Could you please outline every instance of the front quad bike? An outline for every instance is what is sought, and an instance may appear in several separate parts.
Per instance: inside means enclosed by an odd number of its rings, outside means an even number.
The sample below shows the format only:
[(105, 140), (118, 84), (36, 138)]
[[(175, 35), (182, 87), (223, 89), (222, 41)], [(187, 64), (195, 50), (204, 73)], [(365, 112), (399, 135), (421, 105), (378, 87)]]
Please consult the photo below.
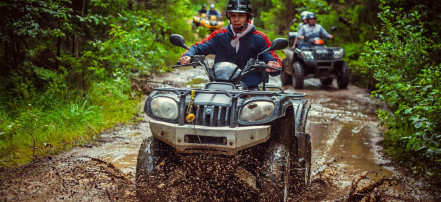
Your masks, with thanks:
[[(136, 171), (137, 197), (142, 201), (165, 200), (167, 194), (161, 192), (164, 187), (173, 186), (170, 177), (175, 175), (180, 166), (191, 164), (200, 165), (213, 159), (224, 162), (224, 166), (215, 166), (202, 171), (207, 173), (225, 170), (228, 174), (239, 170), (243, 171), (254, 180), (249, 187), (260, 194), (254, 195), (262, 201), (287, 201), (289, 193), (299, 190), (309, 183), (311, 163), (311, 136), (304, 131), (310, 106), (309, 101), (304, 98), (305, 94), (301, 93), (286, 93), (281, 90), (266, 91), (265, 83), (263, 83), (263, 91), (247, 90), (246, 85), (240, 83), (241, 78), (249, 72), (258, 71), (263, 72), (266, 79), (265, 68), (271, 68), (258, 59), (262, 53), (285, 48), (287, 44), (287, 39), (277, 39), (272, 42), (272, 46), (258, 55), (256, 59), (250, 59), (245, 67), (241, 69), (234, 64), (226, 62), (216, 63), (210, 68), (204, 55), (194, 55), (188, 65), (177, 65), (173, 67), (186, 66), (204, 66), (210, 81), (203, 89), (174, 88), (156, 88), (146, 101), (144, 110), (150, 118), (150, 128), (153, 136), (146, 139), (140, 147)], [(188, 49), (182, 36), (174, 34), (169, 37), (172, 44)], [(193, 158), (189, 163), (183, 164), (188, 158)]]
[(293, 84), (296, 89), (303, 89), (303, 81), (307, 78), (319, 78), (323, 86), (332, 84), (333, 79), (337, 79), (338, 88), (342, 89), (347, 88), (349, 80), (349, 68), (347, 63), (342, 59), (344, 56), (344, 50), (339, 47), (326, 47), (323, 40), (319, 38), (315, 38), (313, 39), (309, 39), (312, 45), (311, 48), (303, 49), (297, 49), (287, 48), (283, 50), (286, 56), (283, 65), (283, 70), (281, 77), (282, 84), (286, 85)]

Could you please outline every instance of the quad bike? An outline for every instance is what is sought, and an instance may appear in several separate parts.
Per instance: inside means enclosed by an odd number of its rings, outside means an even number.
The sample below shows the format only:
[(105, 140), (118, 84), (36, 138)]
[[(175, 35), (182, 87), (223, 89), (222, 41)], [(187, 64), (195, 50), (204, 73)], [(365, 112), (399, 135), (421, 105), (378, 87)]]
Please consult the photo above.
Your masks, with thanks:
[[(161, 192), (161, 187), (172, 185), (170, 176), (175, 176), (176, 170), (183, 165), (191, 166), (206, 165), (212, 167), (202, 170), (207, 173), (221, 171), (231, 174), (239, 170), (243, 171), (255, 181), (250, 187), (255, 189), (256, 197), (263, 201), (287, 201), (288, 194), (298, 190), (309, 183), (311, 168), (311, 136), (304, 131), (310, 104), (303, 93), (287, 93), (276, 87), (267, 87), (263, 81), (263, 91), (247, 90), (246, 85), (241, 83), (241, 78), (248, 73), (258, 71), (264, 73), (264, 78), (269, 78), (264, 69), (271, 68), (258, 58), (264, 53), (274, 50), (280, 50), (286, 47), (289, 42), (285, 39), (275, 39), (272, 43), (271, 47), (258, 54), (257, 58), (250, 59), (243, 69), (232, 63), (226, 62), (217, 63), (210, 67), (204, 55), (196, 55), (192, 56), (189, 64), (183, 65), (179, 64), (173, 67), (188, 66), (204, 66), (210, 81), (204, 88), (156, 88), (150, 95), (146, 101), (144, 110), (150, 118), (149, 122), (152, 136), (145, 139), (140, 147), (137, 161), (136, 174), (137, 198), (142, 201), (163, 201), (169, 194)], [(183, 37), (173, 33), (170, 37), (170, 42), (175, 45), (191, 51), (186, 45)], [(223, 166), (211, 166), (213, 161), (222, 162)], [(270, 88), (277, 90), (266, 91)]]
[(198, 27), (201, 26), (201, 22), (202, 22), (208, 19), (207, 16), (207, 14), (205, 13), (201, 13), (199, 16), (199, 14), (193, 17), (193, 21), (192, 26), (193, 30), (197, 30)]
[[(324, 40), (320, 38), (304, 39), (311, 44), (311, 48), (301, 49), (296, 48), (294, 51), (291, 47), (293, 43), (291, 41), (295, 40), (296, 33), (291, 31), (288, 35), (290, 43), (290, 47), (283, 50), (286, 55), (286, 58), (282, 60), (283, 70), (280, 77), (283, 85), (287, 85), (292, 84), (297, 89), (303, 89), (303, 83), (305, 78), (319, 78), (323, 86), (332, 84), (333, 79), (337, 80), (338, 87), (341, 89), (346, 89), (349, 82), (349, 68), (347, 63), (343, 59), (345, 53), (343, 49), (339, 47), (328, 47), (324, 45)], [(335, 28), (332, 29), (334, 32)]]
[(212, 32), (219, 29), (224, 26), (224, 22), (217, 19), (217, 16), (213, 15), (212, 15), (208, 18), (210, 19), (201, 20), (201, 21), (200, 25), (205, 27)]

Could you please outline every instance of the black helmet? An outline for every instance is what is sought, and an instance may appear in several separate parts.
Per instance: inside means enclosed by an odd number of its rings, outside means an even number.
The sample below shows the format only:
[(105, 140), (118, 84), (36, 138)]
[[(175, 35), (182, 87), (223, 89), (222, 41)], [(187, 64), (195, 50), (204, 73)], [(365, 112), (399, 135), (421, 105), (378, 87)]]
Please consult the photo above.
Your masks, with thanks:
[(317, 19), (316, 14), (312, 12), (308, 14), (306, 18), (307, 19)]
[(203, 4), (202, 7), (205, 8), (206, 8), (206, 4)]
[(251, 4), (249, 0), (229, 0), (226, 11), (227, 17), (229, 12), (242, 13), (246, 13), (250, 15), (252, 15), (252, 11)]

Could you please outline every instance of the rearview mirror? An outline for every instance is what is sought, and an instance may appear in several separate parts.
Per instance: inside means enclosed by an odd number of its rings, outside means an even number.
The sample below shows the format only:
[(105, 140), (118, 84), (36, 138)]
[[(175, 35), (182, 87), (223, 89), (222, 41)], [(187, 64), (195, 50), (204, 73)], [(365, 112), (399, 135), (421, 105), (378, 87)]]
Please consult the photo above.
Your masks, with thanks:
[(274, 40), (271, 45), (270, 50), (267, 51), (277, 50), (280, 50), (286, 48), (288, 45), (288, 40), (283, 38), (278, 38)]
[(278, 38), (272, 41), (274, 42), (271, 43), (271, 47), (270, 47), (266, 49), (262, 52), (258, 54), (257, 58), (259, 58), (261, 54), (275, 50), (280, 50), (286, 48), (288, 45), (288, 40), (283, 38)]
[(185, 41), (184, 37), (178, 34), (171, 34), (169, 40), (173, 45), (184, 48), (188, 50), (189, 48), (186, 44), (185, 46)]
[(259, 54), (261, 54), (275, 50), (280, 50), (286, 48), (288, 45), (288, 40), (283, 38), (279, 38), (275, 39), (271, 44), (271, 47), (270, 47), (266, 49), (262, 52)]

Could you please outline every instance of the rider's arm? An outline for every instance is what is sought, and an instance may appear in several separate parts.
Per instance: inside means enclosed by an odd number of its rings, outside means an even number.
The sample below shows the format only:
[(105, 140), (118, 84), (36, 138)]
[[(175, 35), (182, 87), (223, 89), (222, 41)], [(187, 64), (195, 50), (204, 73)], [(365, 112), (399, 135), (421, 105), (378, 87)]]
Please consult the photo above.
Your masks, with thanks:
[(207, 38), (201, 41), (196, 43), (196, 44), (191, 46), (190, 49), (191, 51), (187, 50), (187, 51), (183, 53), (180, 60), (181, 64), (188, 64), (190, 60), (189, 57), (195, 55), (202, 55), (215, 54), (215, 50), (214, 45), (216, 42), (216, 37), (215, 37), (218, 32), (214, 32)]
[[(281, 69), (282, 65), (280, 60), (274, 50), (270, 52), (264, 53), (262, 56), (263, 61), (270, 67)], [(266, 49), (271, 46), (271, 43), (267, 36), (264, 36), (264, 38), (258, 42), (261, 48), (260, 52)], [(276, 76), (280, 74), (280, 71), (276, 70), (268, 69), (265, 71), (270, 72), (271, 77), (272, 76)]]
[(297, 37), (297, 38), (302, 39), (304, 39), (305, 31), (304, 25), (303, 27), (302, 25), (298, 32)]
[(320, 28), (319, 36), (327, 38), (333, 38), (333, 36), (328, 33), (321, 25)]
[[(297, 44), (298, 39), (298, 35), (297, 33), (295, 40), (293, 44), (292, 49), (295, 49), (296, 44)], [(303, 25), (301, 22), (298, 26), (297, 32), (298, 34)]]
[(294, 42), (292, 46), (292, 49), (295, 49), (296, 44), (298, 39), (298, 37), (296, 37)]

